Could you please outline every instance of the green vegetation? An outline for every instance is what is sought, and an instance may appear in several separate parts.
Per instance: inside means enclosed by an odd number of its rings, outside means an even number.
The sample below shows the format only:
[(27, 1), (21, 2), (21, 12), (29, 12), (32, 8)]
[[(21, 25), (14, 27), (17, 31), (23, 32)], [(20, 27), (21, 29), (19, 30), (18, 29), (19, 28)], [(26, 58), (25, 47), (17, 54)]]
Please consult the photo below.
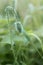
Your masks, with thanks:
[[(43, 65), (43, 1), (41, 0), (36, 0), (36, 3), (35, 0), (29, 1), (31, 0), (27, 1), (27, 2), (26, 1), (26, 0), (25, 1), (25, 3), (26, 2), (23, 6), (21, 8), (20, 5), (20, 4), (18, 4), (18, 8), (19, 6), (20, 8), (16, 9), (17, 5), (17, 4), (16, 0), (13, 0), (12, 2), (9, 0), (10, 3), (5, 5), (0, 12), (0, 65)], [(25, 8), (25, 6), (26, 6), (28, 1), (29, 3), (28, 2), (28, 7), (27, 8), (23, 10), (23, 7)], [(23, 16), (22, 12), (24, 12), (24, 10), (26, 11), (25, 12)], [(19, 1), (21, 3), (22, 3), (22, 2)], [(24, 2), (23, 0), (23, 3), (24, 3)]]

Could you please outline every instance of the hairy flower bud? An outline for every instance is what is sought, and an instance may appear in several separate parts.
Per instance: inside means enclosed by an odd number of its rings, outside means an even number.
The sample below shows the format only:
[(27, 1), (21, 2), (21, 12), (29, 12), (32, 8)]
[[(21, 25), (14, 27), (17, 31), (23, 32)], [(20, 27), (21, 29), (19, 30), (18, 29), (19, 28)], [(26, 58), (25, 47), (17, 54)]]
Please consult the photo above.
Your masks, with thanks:
[(15, 22), (15, 27), (17, 32), (22, 33), (23, 31), (23, 27), (21, 23), (22, 22)]

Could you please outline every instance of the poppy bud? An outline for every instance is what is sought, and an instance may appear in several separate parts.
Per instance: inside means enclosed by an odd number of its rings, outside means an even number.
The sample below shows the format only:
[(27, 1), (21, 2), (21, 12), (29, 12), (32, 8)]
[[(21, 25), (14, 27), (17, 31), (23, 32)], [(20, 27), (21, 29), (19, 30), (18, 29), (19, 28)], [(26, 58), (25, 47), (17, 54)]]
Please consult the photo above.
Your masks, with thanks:
[(15, 25), (16, 31), (20, 33), (24, 32), (23, 31), (23, 27), (21, 23), (22, 22), (16, 22)]

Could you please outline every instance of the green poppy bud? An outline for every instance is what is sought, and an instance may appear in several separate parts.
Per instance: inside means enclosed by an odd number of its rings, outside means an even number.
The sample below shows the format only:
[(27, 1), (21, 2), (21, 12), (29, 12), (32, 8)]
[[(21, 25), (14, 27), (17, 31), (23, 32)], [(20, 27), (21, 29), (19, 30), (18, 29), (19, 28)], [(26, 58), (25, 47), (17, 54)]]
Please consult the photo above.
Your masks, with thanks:
[(15, 22), (15, 27), (17, 32), (22, 33), (23, 31), (23, 27), (21, 23), (22, 22)]

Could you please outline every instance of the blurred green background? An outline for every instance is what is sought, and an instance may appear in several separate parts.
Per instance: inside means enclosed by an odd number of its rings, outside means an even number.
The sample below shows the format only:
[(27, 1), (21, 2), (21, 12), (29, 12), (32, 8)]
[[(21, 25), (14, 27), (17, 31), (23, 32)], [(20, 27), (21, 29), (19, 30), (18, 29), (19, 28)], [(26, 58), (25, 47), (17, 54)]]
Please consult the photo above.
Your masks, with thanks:
[[(43, 0), (0, 0), (0, 65), (8, 65), (6, 64), (10, 65), (8, 64), (13, 65), (43, 65)], [(26, 32), (26, 35), (21, 33), (20, 35), (20, 33), (16, 31), (14, 23), (18, 22), (18, 21), (22, 23), (23, 27)], [(9, 14), (8, 17), (8, 19), (6, 13), (8, 12), (6, 11), (5, 13), (5, 10), (7, 6), (9, 6), (13, 8), (14, 10), (15, 8), (16, 14), (14, 11), (12, 14), (12, 9), (11, 9)], [(31, 36), (32, 33), (34, 36)], [(41, 39), (41, 43), (40, 45), (40, 41)], [(31, 42), (30, 40), (31, 37)], [(13, 43), (13, 48), (12, 46)]]

